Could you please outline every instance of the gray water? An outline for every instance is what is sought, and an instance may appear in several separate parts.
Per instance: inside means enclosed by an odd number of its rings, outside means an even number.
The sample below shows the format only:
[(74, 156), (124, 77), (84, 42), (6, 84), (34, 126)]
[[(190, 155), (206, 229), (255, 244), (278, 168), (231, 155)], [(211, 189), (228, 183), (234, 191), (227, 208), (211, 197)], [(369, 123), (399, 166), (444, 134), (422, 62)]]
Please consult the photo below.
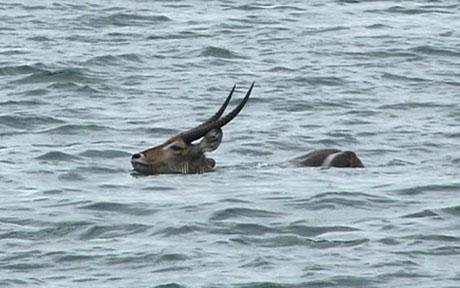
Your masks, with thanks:
[[(117, 1), (94, 1), (76, 5), (76, 1), (10, 1), (0, 4), (0, 287), (260, 287), (460, 287), (460, 128), (460, 3), (455, 0), (421, 1)], [(194, 127), (216, 111), (235, 82), (239, 86), (231, 106), (235, 106), (255, 79), (256, 84), (250, 101), (238, 117), (225, 128), (222, 146), (210, 156), (218, 162), (216, 171), (201, 175), (174, 175), (142, 176), (131, 172), (130, 155), (159, 144), (180, 131)], [(289, 167), (282, 163), (314, 149), (329, 147), (354, 150), (367, 167), (363, 169), (326, 169)]]

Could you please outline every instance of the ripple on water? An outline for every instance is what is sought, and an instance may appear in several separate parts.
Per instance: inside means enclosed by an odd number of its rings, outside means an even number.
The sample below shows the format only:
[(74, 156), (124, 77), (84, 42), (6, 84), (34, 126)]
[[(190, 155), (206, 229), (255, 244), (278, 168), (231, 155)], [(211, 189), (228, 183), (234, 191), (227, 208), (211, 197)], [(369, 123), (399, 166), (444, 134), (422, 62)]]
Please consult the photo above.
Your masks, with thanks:
[(427, 193), (446, 192), (458, 192), (460, 188), (460, 183), (454, 183), (450, 184), (437, 184), (421, 185), (413, 187), (406, 188), (394, 190), (397, 194), (406, 195), (415, 195)]
[(65, 123), (64, 121), (57, 119), (53, 117), (43, 116), (30, 116), (8, 115), (0, 116), (0, 124), (13, 128), (20, 129), (26, 129), (28, 130), (32, 128), (41, 127), (45, 127), (49, 125)]
[(114, 130), (115, 129), (105, 126), (90, 124), (87, 125), (83, 124), (66, 124), (68, 125), (63, 125), (58, 127), (45, 130), (39, 133), (50, 134), (67, 135), (86, 134), (89, 132), (98, 132), (103, 131)]
[(36, 73), (42, 71), (40, 66), (38, 65), (18, 65), (16, 66), (6, 66), (0, 67), (0, 76), (12, 76), (24, 74), (31, 74)]
[(58, 263), (62, 264), (67, 262), (70, 263), (85, 261), (88, 261), (99, 258), (101, 257), (98, 255), (78, 254), (72, 254), (70, 255), (66, 253), (66, 255), (54, 258), (56, 259), (54, 260)]
[(179, 235), (188, 234), (196, 232), (201, 232), (209, 230), (209, 228), (206, 228), (206, 225), (182, 225), (184, 226), (176, 227), (169, 227), (162, 229), (159, 230), (153, 233), (153, 235), (161, 235), (165, 237), (175, 236)]
[(264, 235), (270, 233), (276, 233), (279, 231), (278, 229), (269, 227), (264, 225), (252, 223), (239, 223), (233, 224), (233, 223), (224, 230), (221, 229), (217, 232), (225, 234), (231, 234), (252, 235), (257, 235), (259, 236)]
[(295, 234), (299, 236), (309, 237), (313, 236), (317, 236), (323, 234), (333, 232), (352, 232), (361, 231), (358, 229), (353, 227), (345, 226), (315, 226), (295, 225), (290, 225), (283, 229), (284, 234), (285, 233), (290, 233)]
[(417, 240), (424, 241), (431, 241), (438, 244), (445, 242), (451, 242), (458, 243), (460, 239), (460, 237), (458, 237), (450, 235), (430, 234), (417, 234), (413, 235), (401, 237), (403, 239), (414, 240), (419, 241)]
[(460, 52), (452, 50), (439, 48), (440, 47), (426, 46), (419, 46), (417, 47), (411, 48), (410, 50), (416, 53), (426, 54), (430, 55), (439, 56), (446, 56), (458, 58), (460, 56)]
[(330, 76), (309, 76), (311, 77), (303, 76), (299, 76), (292, 79), (290, 81), (297, 85), (319, 86), (341, 86), (347, 83), (345, 80), (338, 77)]
[(48, 268), (53, 266), (52, 264), (48, 263), (14, 263), (10, 264), (0, 265), (0, 268), (7, 270), (19, 271), (24, 272), (29, 272), (36, 270)]
[(275, 235), (299, 237), (299, 238), (312, 237), (328, 233), (341, 232), (355, 232), (360, 230), (356, 228), (347, 226), (308, 226), (302, 225), (274, 226), (274, 227), (253, 223), (230, 223), (225, 225), (210, 229), (211, 232), (219, 234), (232, 234), (248, 236), (252, 235), (259, 236), (271, 234)]
[[(328, 277), (323, 280), (314, 280), (306, 282), (294, 283), (290, 282), (286, 283), (278, 282), (250, 282), (240, 284), (233, 286), (239, 288), (296, 288), (313, 287), (317, 288), (330, 287), (375, 287), (381, 280), (377, 280), (373, 277), (365, 278), (367, 277), (351, 276), (331, 276), (333, 277)], [(304, 277), (308, 278), (308, 274)]]
[(183, 254), (173, 253), (136, 253), (132, 254), (130, 253), (127, 255), (117, 255), (109, 256), (106, 260), (107, 265), (122, 265), (126, 264), (131, 265), (135, 264), (136, 268), (145, 267), (150, 267), (158, 265), (162, 266), (173, 265), (183, 262), (190, 258)]
[[(165, 40), (186, 39), (208, 38), (211, 36), (209, 35), (195, 32), (191, 31), (183, 31), (176, 33), (170, 33), (170, 31), (167, 32), (169, 33), (161, 34), (151, 35), (146, 38), (149, 40)], [(161, 57), (159, 56), (157, 55), (157, 57)]]
[(0, 234), (0, 239), (10, 239), (29, 240), (40, 241), (54, 239), (64, 238), (70, 236), (68, 235), (76, 234), (82, 231), (93, 224), (92, 222), (80, 221), (75, 221), (73, 222), (65, 221), (61, 222), (46, 224), (48, 227), (43, 228), (32, 231), (26, 231), (28, 230), (21, 231), (19, 230), (7, 232)]
[[(21, 107), (27, 107), (31, 106), (33, 107), (35, 106), (49, 104), (41, 100), (35, 99), (32, 100), (10, 100), (2, 102), (0, 102), (0, 106), (3, 107), (16, 107), (14, 106)], [(30, 91), (31, 90), (27, 91), (30, 92)]]
[(200, 56), (205, 57), (212, 57), (226, 59), (242, 59), (246, 57), (241, 56), (234, 52), (230, 50), (223, 48), (209, 46), (205, 48), (204, 48), (200, 54)]
[(121, 12), (117, 13), (114, 13), (107, 15), (89, 14), (81, 16), (77, 19), (77, 22), (94, 28), (101, 29), (102, 27), (115, 26), (121, 27), (138, 26), (145, 26), (156, 25), (172, 21), (172, 19), (164, 15), (144, 14), (132, 13)]
[(114, 150), (98, 150), (90, 149), (83, 152), (79, 153), (79, 155), (84, 157), (91, 158), (105, 158), (109, 159), (118, 158), (126, 158), (131, 156), (131, 154), (124, 151)]
[(126, 237), (130, 235), (136, 234), (143, 233), (148, 230), (150, 226), (139, 224), (125, 224), (121, 225), (93, 225), (84, 232), (80, 234), (79, 239), (81, 240), (104, 239), (112, 239), (122, 237)]
[(425, 210), (418, 212), (407, 214), (401, 217), (406, 218), (418, 218), (435, 217), (440, 217), (440, 215), (429, 209), (425, 209)]
[(146, 216), (151, 215), (159, 211), (155, 209), (149, 209), (145, 204), (141, 203), (124, 204), (113, 202), (97, 202), (91, 204), (85, 205), (78, 207), (81, 209), (92, 210), (97, 211), (112, 212), (131, 215), (138, 216)]
[(277, 217), (283, 214), (260, 209), (243, 208), (239, 207), (234, 208), (230, 208), (222, 209), (218, 211), (214, 212), (210, 218), (210, 220), (214, 221), (231, 219), (236, 218), (249, 218), (272, 217)]
[[(458, 91), (459, 34), (454, 24), (460, 6), (454, 1), (373, 1), (351, 0), (319, 1), (215, 1), (208, 5), (196, 5), (195, 1), (105, 1), (77, 4), (55, 1), (35, 7), (12, 0), (2, 2), (0, 32), (15, 41), (0, 42), (0, 186), (0, 286), (22, 287), (97, 286), (166, 288), (201, 287), (259, 288), (441, 286), (458, 287), (459, 278), (455, 263), (460, 251), (458, 184), (455, 173), (460, 168)], [(219, 108), (222, 89), (251, 75), (257, 75), (258, 86), (242, 113), (224, 132), (233, 139), (217, 152), (225, 165), (212, 174), (187, 176), (175, 175), (141, 176), (128, 174), (130, 150), (166, 140), (181, 130), (160, 128), (184, 119), (180, 127), (190, 127), (183, 111), (196, 108), (200, 117), (206, 118), (205, 111)], [(295, 157), (304, 146), (353, 148), (362, 151), (373, 167), (354, 172), (273, 166), (273, 160)], [(248, 87), (242, 88), (228, 109), (236, 106)], [(203, 101), (217, 103), (215, 108), (203, 106)]]
[(59, 180), (66, 181), (83, 181), (87, 179), (81, 174), (74, 171), (69, 171), (71, 172), (65, 172), (59, 175), (58, 178)]
[(81, 158), (63, 152), (57, 151), (50, 151), (52, 152), (48, 152), (37, 157), (35, 159), (39, 160), (48, 161), (71, 161), (78, 160)]
[(53, 40), (45, 36), (33, 36), (35, 37), (31, 37), (27, 38), (28, 40), (40, 42), (50, 42)]
[(153, 286), (153, 288), (186, 288), (186, 286), (183, 286), (179, 284), (175, 283), (169, 283), (165, 284), (161, 284), (156, 286)]
[[(147, 191), (155, 192), (156, 191), (173, 191), (178, 189), (178, 188), (171, 186), (149, 186), (142, 188), (142, 190)], [(141, 177), (139, 178), (150, 177), (142, 174), (139, 174), (135, 172), (134, 171), (132, 175), (135, 177)]]
[(87, 71), (82, 69), (72, 68), (65, 68), (58, 70), (43, 70), (34, 72), (30, 75), (18, 80), (14, 80), (13, 83), (18, 84), (44, 83), (66, 83), (70, 82), (83, 83), (97, 83), (98, 79), (96, 77), (88, 75)]
[[(447, 207), (440, 210), (441, 211), (449, 214), (455, 216), (460, 216), (460, 206), (453, 206), (451, 207)], [(458, 192), (458, 188), (456, 191)]]
[(271, 268), (275, 266), (275, 264), (274, 262), (269, 260), (268, 257), (257, 257), (254, 259), (252, 259), (239, 266), (241, 268)]
[(393, 200), (387, 197), (357, 192), (324, 192), (305, 199), (297, 199), (293, 201), (288, 205), (291, 205), (308, 208), (309, 209), (338, 209), (342, 207), (351, 207), (369, 209), (373, 206), (380, 205), (386, 205), (391, 204), (396, 202), (396, 200)]
[(327, 239), (315, 240), (311, 239), (292, 235), (282, 235), (284, 236), (264, 237), (257, 237), (243, 236), (229, 239), (232, 241), (244, 245), (254, 245), (264, 247), (276, 248), (280, 247), (301, 246), (306, 246), (313, 249), (323, 249), (343, 247), (350, 247), (359, 246), (370, 241), (366, 238), (360, 238), (352, 240), (325, 240)]
[(443, 108), (447, 108), (450, 106), (448, 105), (439, 103), (429, 102), (423, 102), (405, 101), (404, 103), (388, 104), (381, 105), (377, 108), (379, 109), (388, 110), (403, 110), (405, 111), (413, 109), (419, 109), (426, 108), (424, 109)]
[(31, 284), (27, 282), (19, 279), (0, 279), (0, 286), (5, 287), (12, 287), (18, 285), (24, 286), (29, 285)]
[[(126, 173), (127, 169), (122, 167), (106, 166), (99, 166), (95, 164), (89, 164), (91, 165), (77, 167), (76, 169), (79, 173), (98, 174), (104, 175), (122, 173)], [(124, 185), (110, 184), (102, 184), (98, 185), (99, 188), (108, 189), (119, 189), (123, 187), (128, 187)]]
[(246, 11), (261, 10), (266, 9), (266, 7), (262, 5), (254, 4), (243, 4), (245, 5), (234, 6), (230, 8), (233, 10), (241, 10)]
[(110, 66), (115, 65), (120, 65), (124, 62), (142, 63), (143, 62), (142, 58), (138, 54), (130, 53), (129, 54), (125, 54), (115, 55), (110, 54), (101, 56), (97, 56), (90, 59), (85, 62), (86, 65), (106, 65)]

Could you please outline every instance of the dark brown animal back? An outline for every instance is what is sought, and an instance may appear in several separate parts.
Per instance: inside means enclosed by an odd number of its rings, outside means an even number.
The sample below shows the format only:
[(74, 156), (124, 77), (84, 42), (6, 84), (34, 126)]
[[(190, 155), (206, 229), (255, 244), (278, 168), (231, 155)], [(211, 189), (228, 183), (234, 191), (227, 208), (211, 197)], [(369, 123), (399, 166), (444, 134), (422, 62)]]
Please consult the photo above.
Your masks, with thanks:
[(301, 166), (316, 167), (322, 166), (322, 165), (324, 161), (329, 155), (340, 152), (340, 150), (336, 149), (323, 149), (319, 150), (316, 150), (309, 153), (305, 155), (299, 157), (293, 160), (296, 162)]

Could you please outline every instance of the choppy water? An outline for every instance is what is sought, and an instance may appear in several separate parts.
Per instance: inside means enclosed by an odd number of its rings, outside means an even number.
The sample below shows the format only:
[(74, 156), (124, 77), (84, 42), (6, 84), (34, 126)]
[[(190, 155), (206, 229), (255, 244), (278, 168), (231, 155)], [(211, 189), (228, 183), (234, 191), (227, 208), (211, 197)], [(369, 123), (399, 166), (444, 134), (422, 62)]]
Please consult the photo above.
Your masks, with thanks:
[[(458, 1), (105, 1), (101, 4), (77, 4), (73, 1), (9, 1), (0, 6), (0, 287), (443, 287), (460, 287), (460, 179), (460, 5)], [(130, 173), (130, 154), (155, 145), (183, 129), (191, 128), (214, 113), (235, 82), (239, 85), (235, 105), (254, 79), (257, 83), (250, 102), (237, 119), (225, 127), (223, 144), (212, 156), (217, 162), (217, 171), (203, 175), (169, 175), (142, 177)], [(355, 150), (368, 168), (351, 170), (284, 167), (278, 164), (316, 148), (334, 147)]]

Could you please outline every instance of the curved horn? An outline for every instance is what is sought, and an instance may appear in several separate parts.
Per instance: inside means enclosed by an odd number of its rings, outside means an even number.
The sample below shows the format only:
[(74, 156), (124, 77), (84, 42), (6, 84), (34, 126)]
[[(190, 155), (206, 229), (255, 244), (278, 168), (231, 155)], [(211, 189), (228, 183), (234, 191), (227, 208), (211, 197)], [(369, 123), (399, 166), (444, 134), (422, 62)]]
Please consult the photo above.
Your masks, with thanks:
[(228, 105), (230, 101), (234, 91), (236, 87), (236, 85), (235, 83), (232, 89), (227, 97), (225, 101), (217, 112), (210, 118), (209, 119), (198, 126), (196, 127), (199, 127), (207, 124), (218, 120), (222, 115)]
[(204, 126), (216, 121), (220, 118), (227, 107), (229, 103), (236, 88), (236, 84), (235, 83), (232, 89), (224, 102), (220, 108), (214, 115), (204, 122), (193, 128), (187, 131), (180, 134), (181, 135)]
[(238, 106), (233, 109), (230, 113), (223, 117), (218, 120), (203, 124), (197, 127), (184, 132), (180, 134), (180, 135), (185, 142), (189, 143), (202, 137), (209, 131), (216, 128), (220, 128), (226, 125), (238, 115), (247, 102), (254, 86), (255, 82), (253, 82), (245, 96)]

